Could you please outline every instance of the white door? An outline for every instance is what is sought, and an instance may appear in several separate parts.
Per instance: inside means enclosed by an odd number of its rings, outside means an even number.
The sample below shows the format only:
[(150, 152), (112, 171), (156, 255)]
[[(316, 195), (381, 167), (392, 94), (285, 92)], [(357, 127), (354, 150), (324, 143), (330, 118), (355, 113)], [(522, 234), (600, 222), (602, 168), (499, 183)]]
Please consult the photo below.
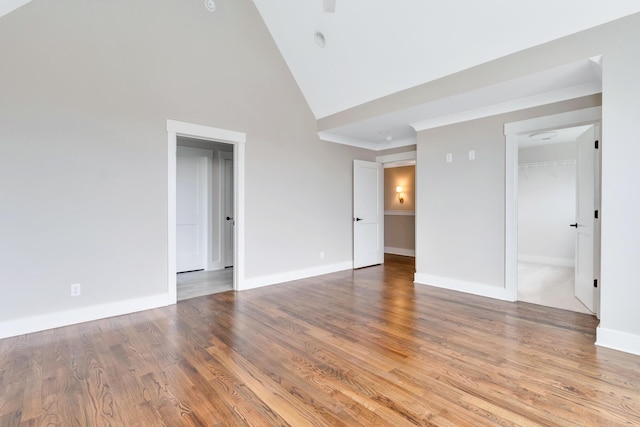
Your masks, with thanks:
[(595, 125), (591, 127), (577, 139), (576, 222), (570, 226), (576, 227), (576, 235), (575, 296), (592, 312), (596, 311), (596, 298), (598, 290), (594, 285), (597, 275), (596, 267), (599, 261), (595, 256), (600, 252), (593, 249), (599, 244), (599, 227), (595, 226), (595, 216), (597, 196), (599, 192), (599, 155), (599, 151), (595, 147), (595, 142), (597, 138)]
[(194, 148), (177, 146), (176, 180), (176, 271), (181, 272), (205, 269), (206, 264), (207, 248), (207, 167), (211, 155), (211, 151)]
[(354, 269), (384, 263), (384, 207), (383, 190), (384, 180), (382, 163), (354, 160), (353, 187), (353, 222)]
[(225, 157), (223, 160), (224, 174), (224, 247), (224, 267), (232, 267), (234, 264), (234, 227), (235, 223), (234, 216), (234, 206), (233, 163), (233, 159)]

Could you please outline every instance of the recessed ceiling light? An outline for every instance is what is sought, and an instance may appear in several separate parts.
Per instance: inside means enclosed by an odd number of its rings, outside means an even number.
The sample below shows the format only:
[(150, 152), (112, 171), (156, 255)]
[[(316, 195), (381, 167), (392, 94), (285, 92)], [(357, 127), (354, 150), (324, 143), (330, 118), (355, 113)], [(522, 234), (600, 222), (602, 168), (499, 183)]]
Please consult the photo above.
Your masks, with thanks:
[(205, 6), (208, 11), (213, 12), (216, 10), (216, 5), (214, 0), (205, 0)]
[(316, 31), (314, 35), (314, 37), (316, 44), (320, 47), (325, 47), (326, 45), (326, 39), (324, 35), (321, 31)]

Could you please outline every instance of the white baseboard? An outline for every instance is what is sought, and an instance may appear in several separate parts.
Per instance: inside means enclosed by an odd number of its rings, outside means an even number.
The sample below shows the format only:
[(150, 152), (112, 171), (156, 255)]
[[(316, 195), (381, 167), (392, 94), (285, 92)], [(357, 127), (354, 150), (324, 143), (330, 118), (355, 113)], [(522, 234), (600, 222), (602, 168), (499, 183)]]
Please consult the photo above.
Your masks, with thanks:
[(237, 290), (242, 291), (271, 285), (323, 275), (346, 270), (353, 269), (353, 261), (333, 264), (315, 267), (307, 269), (298, 270), (271, 275), (250, 278), (246, 278), (243, 283), (241, 288)]
[(414, 279), (414, 283), (422, 285), (427, 285), (476, 295), (508, 301), (515, 301), (515, 297), (503, 287), (493, 286), (485, 284), (444, 277), (435, 276), (421, 273), (415, 273)]
[(63, 311), (0, 322), (0, 339), (30, 333), (86, 322), (111, 317), (167, 306), (171, 304), (168, 294), (162, 294), (160, 295), (116, 302)]
[(415, 250), (401, 248), (387, 247), (385, 245), (384, 250), (385, 254), (386, 253), (405, 256), (415, 257)]
[(575, 259), (569, 259), (553, 257), (546, 257), (533, 255), (519, 254), (518, 257), (518, 261), (549, 265), (567, 267), (575, 267)]
[(640, 355), (640, 336), (624, 332), (609, 329), (598, 326), (596, 330), (596, 340), (595, 345), (621, 351), (637, 355)]

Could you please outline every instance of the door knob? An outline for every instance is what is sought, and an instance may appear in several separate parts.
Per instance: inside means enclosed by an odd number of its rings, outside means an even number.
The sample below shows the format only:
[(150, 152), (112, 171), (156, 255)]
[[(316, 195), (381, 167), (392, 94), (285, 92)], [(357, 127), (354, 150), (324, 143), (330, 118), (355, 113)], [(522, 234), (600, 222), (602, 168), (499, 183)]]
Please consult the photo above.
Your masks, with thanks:
[(364, 219), (360, 218), (356, 218), (358, 217), (354, 218), (354, 221), (360, 221)]
[(233, 220), (233, 218), (228, 216), (227, 215), (226, 220)]
[(575, 224), (570, 224), (570, 227), (574, 227), (577, 228), (578, 227), (578, 223), (573, 223)]

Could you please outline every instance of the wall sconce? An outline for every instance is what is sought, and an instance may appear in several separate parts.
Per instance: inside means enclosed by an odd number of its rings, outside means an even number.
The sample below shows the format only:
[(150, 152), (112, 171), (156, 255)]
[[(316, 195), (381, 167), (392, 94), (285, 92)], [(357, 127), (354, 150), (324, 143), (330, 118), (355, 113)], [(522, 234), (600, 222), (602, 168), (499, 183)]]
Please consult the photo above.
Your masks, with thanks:
[(402, 186), (398, 186), (396, 187), (396, 191), (398, 198), (398, 199), (401, 204), (404, 202), (404, 198), (402, 194)]

